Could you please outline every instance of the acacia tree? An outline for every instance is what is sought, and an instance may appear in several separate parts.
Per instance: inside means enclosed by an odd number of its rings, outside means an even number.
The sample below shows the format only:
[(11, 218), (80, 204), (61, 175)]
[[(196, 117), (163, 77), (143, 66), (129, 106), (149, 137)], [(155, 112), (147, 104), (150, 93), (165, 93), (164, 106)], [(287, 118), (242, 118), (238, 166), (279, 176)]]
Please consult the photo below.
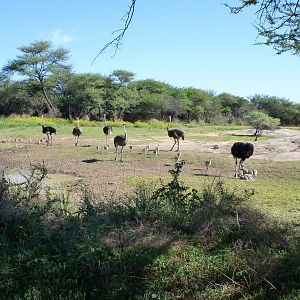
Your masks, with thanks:
[(262, 130), (270, 129), (274, 129), (279, 126), (280, 122), (280, 119), (271, 117), (267, 114), (263, 112), (255, 111), (251, 111), (245, 118), (246, 123), (253, 127), (255, 130), (254, 137), (255, 135), (255, 141), (257, 141), (258, 136), (262, 135)]
[(38, 83), (42, 92), (48, 112), (54, 114), (56, 113), (56, 108), (50, 99), (46, 90), (45, 83), (46, 78), (51, 75), (56, 75), (69, 72), (71, 68), (69, 65), (65, 64), (69, 57), (68, 55), (69, 51), (63, 48), (53, 49), (51, 43), (47, 41), (38, 41), (32, 43), (28, 46), (23, 46), (18, 48), (22, 53), (13, 60), (8, 62), (8, 64), (3, 67), (2, 72), (8, 74), (16, 73), (20, 75), (28, 78), (31, 80), (36, 80)]
[(109, 74), (109, 78), (113, 81), (112, 82), (117, 84), (120, 86), (125, 86), (133, 80), (135, 75), (134, 73), (129, 71), (123, 70), (114, 70), (110, 76)]

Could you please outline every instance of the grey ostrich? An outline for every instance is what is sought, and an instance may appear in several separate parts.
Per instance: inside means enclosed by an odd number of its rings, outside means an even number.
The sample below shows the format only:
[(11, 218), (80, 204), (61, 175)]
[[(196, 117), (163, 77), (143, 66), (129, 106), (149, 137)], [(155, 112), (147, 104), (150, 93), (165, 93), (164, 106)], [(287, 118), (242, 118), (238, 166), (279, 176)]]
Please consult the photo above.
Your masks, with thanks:
[(177, 143), (177, 153), (179, 150), (179, 141), (181, 137), (183, 141), (184, 139), (184, 132), (178, 129), (169, 129), (171, 121), (171, 116), (169, 116), (169, 122), (167, 126), (167, 128), (168, 136), (174, 139), (174, 143), (170, 151), (172, 151), (176, 143)]
[(79, 145), (78, 144), (79, 137), (82, 133), (83, 131), (81, 127), (80, 129), (79, 122), (79, 118), (77, 118), (77, 123), (76, 127), (74, 127), (73, 131), (73, 135), (75, 139), (75, 146)]
[(128, 140), (128, 136), (126, 131), (125, 124), (123, 124), (124, 135), (119, 135), (114, 138), (114, 145), (116, 150), (116, 154), (115, 161), (117, 161), (118, 148), (119, 146), (121, 147), (120, 158), (121, 163), (122, 161), (123, 149), (126, 145)]
[[(237, 142), (233, 144), (233, 145), (231, 148), (231, 153), (235, 159), (235, 177), (238, 177), (238, 174), (240, 170), (244, 167), (244, 162), (246, 158), (250, 158), (253, 155), (254, 151), (254, 147), (252, 143)], [(240, 159), (239, 166), (238, 165), (238, 159)]]
[(103, 115), (104, 123), (103, 132), (105, 135), (105, 147), (104, 145), (105, 150), (108, 149), (108, 142), (109, 138), (112, 133), (112, 127), (107, 124), (106, 118), (106, 114)]
[(212, 157), (210, 157), (209, 160), (204, 161), (204, 164), (206, 168), (206, 171), (208, 171), (208, 170), (211, 165), (212, 161)]
[(51, 145), (52, 147), (52, 135), (53, 133), (56, 134), (56, 129), (54, 127), (50, 126), (44, 126), (44, 116), (42, 112), (42, 133), (46, 134), (47, 138), (47, 145)]

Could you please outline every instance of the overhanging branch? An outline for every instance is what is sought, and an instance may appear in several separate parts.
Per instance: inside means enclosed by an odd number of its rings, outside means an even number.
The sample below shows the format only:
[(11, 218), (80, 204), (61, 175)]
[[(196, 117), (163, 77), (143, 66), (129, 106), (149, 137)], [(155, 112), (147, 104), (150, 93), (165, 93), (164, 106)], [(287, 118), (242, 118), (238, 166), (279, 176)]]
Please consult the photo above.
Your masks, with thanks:
[(114, 46), (115, 50), (113, 57), (115, 55), (121, 44), (121, 42), (123, 38), (131, 23), (134, 13), (135, 8), (136, 0), (131, 0), (131, 5), (130, 5), (128, 10), (122, 19), (124, 22), (124, 27), (121, 29), (114, 31), (113, 34), (120, 32), (116, 37), (105, 45), (98, 53), (93, 60), (91, 64), (92, 66), (96, 60), (105, 50), (111, 46)]

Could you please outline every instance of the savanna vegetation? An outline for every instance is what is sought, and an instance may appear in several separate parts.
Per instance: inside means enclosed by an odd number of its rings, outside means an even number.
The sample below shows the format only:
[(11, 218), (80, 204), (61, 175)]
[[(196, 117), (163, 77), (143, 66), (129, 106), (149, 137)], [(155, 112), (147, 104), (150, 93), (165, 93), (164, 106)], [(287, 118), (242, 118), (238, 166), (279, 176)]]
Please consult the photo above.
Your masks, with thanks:
[[(126, 149), (124, 163), (115, 163), (113, 150), (97, 152), (95, 136), (102, 134), (100, 122), (84, 120), (81, 124), (84, 132), (77, 148), (73, 145), (71, 130), (77, 122), (58, 118), (45, 118), (45, 122), (56, 127), (59, 133), (51, 147), (34, 143), (41, 136), (40, 117), (16, 118), (0, 118), (1, 134), (7, 142), (0, 144), (2, 163), (10, 162), (23, 169), (28, 168), (25, 182), (16, 183), (7, 176), (1, 178), (0, 186), (0, 299), (211, 299), (278, 299), (283, 300), (300, 299), (299, 191), (300, 166), (298, 161), (289, 162), (251, 161), (251, 165), (259, 169), (259, 179), (248, 182), (233, 179), (234, 163), (228, 155), (219, 153), (213, 157), (213, 165), (206, 175), (199, 168), (208, 153), (182, 151), (183, 160), (174, 165), (173, 153), (163, 150), (158, 156), (142, 154), (135, 150), (149, 142), (150, 137), (159, 142), (166, 136), (166, 122), (145, 122), (127, 123), (130, 144), (134, 143), (133, 150)], [(246, 129), (240, 125), (200, 125), (192, 123), (184, 125), (178, 123), (191, 141), (233, 142), (238, 137), (226, 134), (227, 130)], [(55, 190), (45, 187), (45, 180), (50, 172), (62, 172), (84, 178), (65, 188)], [(112, 179), (119, 173), (125, 173), (126, 186), (133, 187), (120, 193), (113, 192), (103, 199), (105, 184), (112, 183), (112, 189), (118, 189), (123, 183)], [(113, 125), (114, 135), (121, 131), (122, 121), (108, 122)], [(263, 135), (258, 142), (268, 141), (269, 137)], [(24, 140), (15, 144), (13, 137)], [(253, 142), (253, 135), (243, 138)], [(95, 177), (94, 186), (88, 183)], [(88, 176), (82, 177), (89, 168)], [(173, 142), (169, 140), (168, 151)], [(152, 170), (157, 166), (161, 171)], [(32, 163), (30, 169), (27, 160)]]
[(27, 181), (20, 186), (2, 178), (0, 186), (0, 231), (1, 235), (0, 262), (0, 294), (2, 299), (182, 299), (299, 299), (300, 291), (299, 269), (300, 257), (299, 240), (292, 226), (274, 219), (248, 204), (255, 192), (251, 189), (238, 191), (228, 187), (222, 180), (216, 180), (198, 190), (190, 188), (179, 179), (185, 162), (181, 161), (170, 171), (171, 179), (158, 185), (141, 184), (136, 187), (135, 193), (122, 202), (118, 201), (105, 202), (97, 201), (96, 195), (83, 187), (76, 205), (67, 195), (42, 191), (41, 182), (48, 172), (43, 163), (33, 166)]
[[(92, 120), (100, 120), (105, 112), (108, 119), (134, 122), (138, 120), (165, 120), (167, 115), (171, 115), (172, 119), (176, 119), (186, 122), (194, 121), (199, 123), (224, 124), (232, 123), (241, 124), (245, 123), (245, 116), (254, 111), (258, 111), (278, 120), (274, 122), (267, 121), (269, 125), (298, 126), (300, 121), (300, 105), (275, 96), (261, 95), (255, 95), (246, 99), (225, 93), (220, 94), (195, 88), (178, 88), (165, 83), (150, 79), (142, 80), (134, 80), (133, 72), (122, 70), (116, 70), (107, 76), (99, 74), (76, 74), (72, 72), (68, 61), (69, 55), (68, 50), (60, 48), (56, 49), (47, 41), (38, 41), (19, 48), (20, 54), (15, 59), (10, 61), (2, 68), (0, 84), (0, 115), (8, 116), (13, 115), (41, 116), (42, 111), (50, 116), (59, 116), (70, 119), (81, 118)], [(264, 118), (264, 130), (266, 118)]]
[[(78, 164), (83, 162), (96, 174), (91, 163), (104, 163), (111, 172), (117, 168), (115, 161), (94, 159), (91, 145), (75, 148), (65, 144), (49, 147), (32, 143), (18, 148), (17, 139), (39, 139), (41, 134), (41, 113), (47, 114), (46, 125), (54, 125), (62, 137), (70, 136), (75, 117), (79, 118), (86, 138), (93, 138), (99, 134), (99, 122), (105, 114), (117, 132), (125, 121), (129, 129), (135, 129), (135, 141), (141, 144), (148, 143), (151, 138), (160, 143), (162, 129), (166, 133), (166, 115), (179, 121), (190, 140), (234, 141), (235, 136), (221, 135), (210, 137), (209, 133), (252, 126), (257, 137), (263, 130), (285, 125), (298, 127), (300, 120), (300, 105), (275, 96), (255, 95), (247, 99), (224, 93), (218, 95), (213, 92), (192, 88), (177, 88), (165, 83), (150, 79), (136, 81), (132, 72), (118, 69), (109, 75), (73, 73), (68, 63), (68, 51), (64, 49), (53, 49), (49, 42), (39, 41), (19, 48), (21, 54), (2, 68), (0, 87), (0, 135), (4, 139), (2, 157), (20, 155), (18, 163), (22, 164), (30, 151), (36, 154), (29, 159), (34, 162), (24, 182), (17, 183), (2, 175), (0, 183), (0, 299), (235, 299), (276, 299), (285, 300), (300, 299), (300, 263), (298, 191), (299, 174), (294, 169), (299, 167), (299, 163), (290, 162), (285, 164), (260, 162), (264, 169), (259, 182), (252, 182), (236, 187), (227, 177), (228, 157), (217, 156), (214, 162), (221, 166), (227, 176), (213, 175), (211, 182), (199, 177), (181, 174), (187, 165), (198, 164), (203, 158), (191, 152), (186, 153), (187, 162), (181, 161), (162, 179), (149, 172), (147, 176), (140, 171), (127, 177), (128, 182), (134, 183), (133, 192), (124, 194), (121, 200), (114, 193), (107, 202), (88, 185), (76, 183), (78, 193), (54, 192), (43, 186), (49, 168), (76, 173), (81, 171)], [(127, 160), (146, 167), (154, 163), (155, 157), (138, 156), (135, 150), (127, 153)], [(167, 151), (156, 160), (156, 165), (171, 166)], [(288, 208), (285, 218), (276, 218), (276, 212)], [(15, 137), (16, 146), (10, 145)], [(96, 155), (109, 155), (101, 152)]]

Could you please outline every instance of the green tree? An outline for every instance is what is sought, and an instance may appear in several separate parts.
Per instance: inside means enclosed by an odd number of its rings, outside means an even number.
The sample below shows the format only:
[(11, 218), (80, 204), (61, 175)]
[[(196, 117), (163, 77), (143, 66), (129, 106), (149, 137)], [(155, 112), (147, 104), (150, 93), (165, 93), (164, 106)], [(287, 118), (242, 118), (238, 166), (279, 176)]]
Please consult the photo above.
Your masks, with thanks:
[(199, 123), (201, 119), (205, 119), (204, 108), (204, 107), (206, 103), (206, 108), (209, 102), (210, 104), (215, 94), (211, 91), (207, 91), (199, 89), (193, 88), (185, 88), (181, 90), (186, 96), (189, 100), (191, 104), (189, 108), (188, 107), (187, 118), (189, 120), (195, 120)]
[[(124, 116), (128, 114), (131, 108), (134, 106), (138, 96), (138, 91), (130, 87), (131, 76), (133, 76), (133, 73), (125, 71), (119, 71), (113, 74), (118, 74), (118, 79), (113, 77), (111, 75), (105, 78), (105, 94), (103, 98), (104, 100), (102, 107), (106, 114), (108, 118), (112, 118), (113, 120), (118, 119), (123, 120)], [(125, 77), (127, 78), (125, 81)]]
[(148, 92), (154, 94), (159, 94), (168, 93), (173, 89), (171, 86), (171, 85), (158, 81), (151, 79), (147, 79), (145, 80), (141, 80), (130, 83), (129, 87), (132, 89), (134, 89), (140, 92)]
[(235, 119), (242, 119), (245, 113), (249, 108), (249, 103), (246, 99), (239, 97), (237, 97), (227, 93), (223, 93), (219, 95), (216, 97), (220, 100), (222, 107), (222, 114), (226, 116), (228, 118), (229, 122), (232, 122), (234, 118)]
[(116, 70), (112, 72), (112, 73), (109, 77), (112, 81), (113, 82), (119, 84), (120, 86), (124, 86), (131, 82), (134, 78), (135, 74), (131, 72), (124, 70)]
[(300, 124), (300, 104), (296, 104), (291, 102), (284, 98), (279, 98), (274, 96), (262, 95), (255, 95), (250, 98), (251, 103), (257, 108), (255, 109), (262, 111), (266, 113), (270, 116), (275, 118), (279, 118), (282, 125), (294, 125), (296, 126)]
[(59, 102), (59, 106), (61, 113), (65, 116), (67, 116), (71, 119), (75, 117), (79, 117), (80, 118), (86, 115), (94, 115), (102, 113), (100, 109), (104, 102), (105, 88), (105, 79), (103, 76), (96, 74), (66, 74), (58, 83), (55, 89), (56, 93), (60, 100)]
[(50, 113), (55, 114), (57, 109), (50, 99), (47, 92), (45, 84), (45, 79), (52, 74), (62, 74), (70, 71), (71, 67), (65, 63), (69, 59), (68, 50), (61, 48), (53, 49), (51, 43), (47, 41), (36, 41), (27, 46), (23, 46), (18, 48), (22, 53), (13, 60), (8, 62), (8, 64), (3, 67), (2, 71), (7, 74), (11, 74), (16, 73), (29, 79), (37, 81), (44, 97), (46, 107)]
[(281, 121), (277, 118), (273, 118), (266, 114), (267, 113), (256, 111), (251, 111), (246, 117), (245, 115), (245, 120), (248, 125), (252, 126), (255, 130), (254, 137), (255, 135), (255, 141), (257, 140), (258, 136), (260, 136), (261, 135), (263, 130), (270, 129), (274, 129), (279, 126), (280, 122)]
[(168, 109), (168, 104), (164, 98), (164, 94), (158, 95), (144, 92), (139, 94), (139, 98), (135, 105), (130, 112), (130, 114), (126, 115), (126, 120), (132, 121), (143, 120), (149, 120), (154, 118), (159, 119), (161, 119)]
[(23, 114), (32, 114), (34, 111), (37, 104), (35, 103), (36, 99), (35, 97), (31, 95), (26, 82), (8, 82), (4, 85), (0, 86), (0, 115)]

